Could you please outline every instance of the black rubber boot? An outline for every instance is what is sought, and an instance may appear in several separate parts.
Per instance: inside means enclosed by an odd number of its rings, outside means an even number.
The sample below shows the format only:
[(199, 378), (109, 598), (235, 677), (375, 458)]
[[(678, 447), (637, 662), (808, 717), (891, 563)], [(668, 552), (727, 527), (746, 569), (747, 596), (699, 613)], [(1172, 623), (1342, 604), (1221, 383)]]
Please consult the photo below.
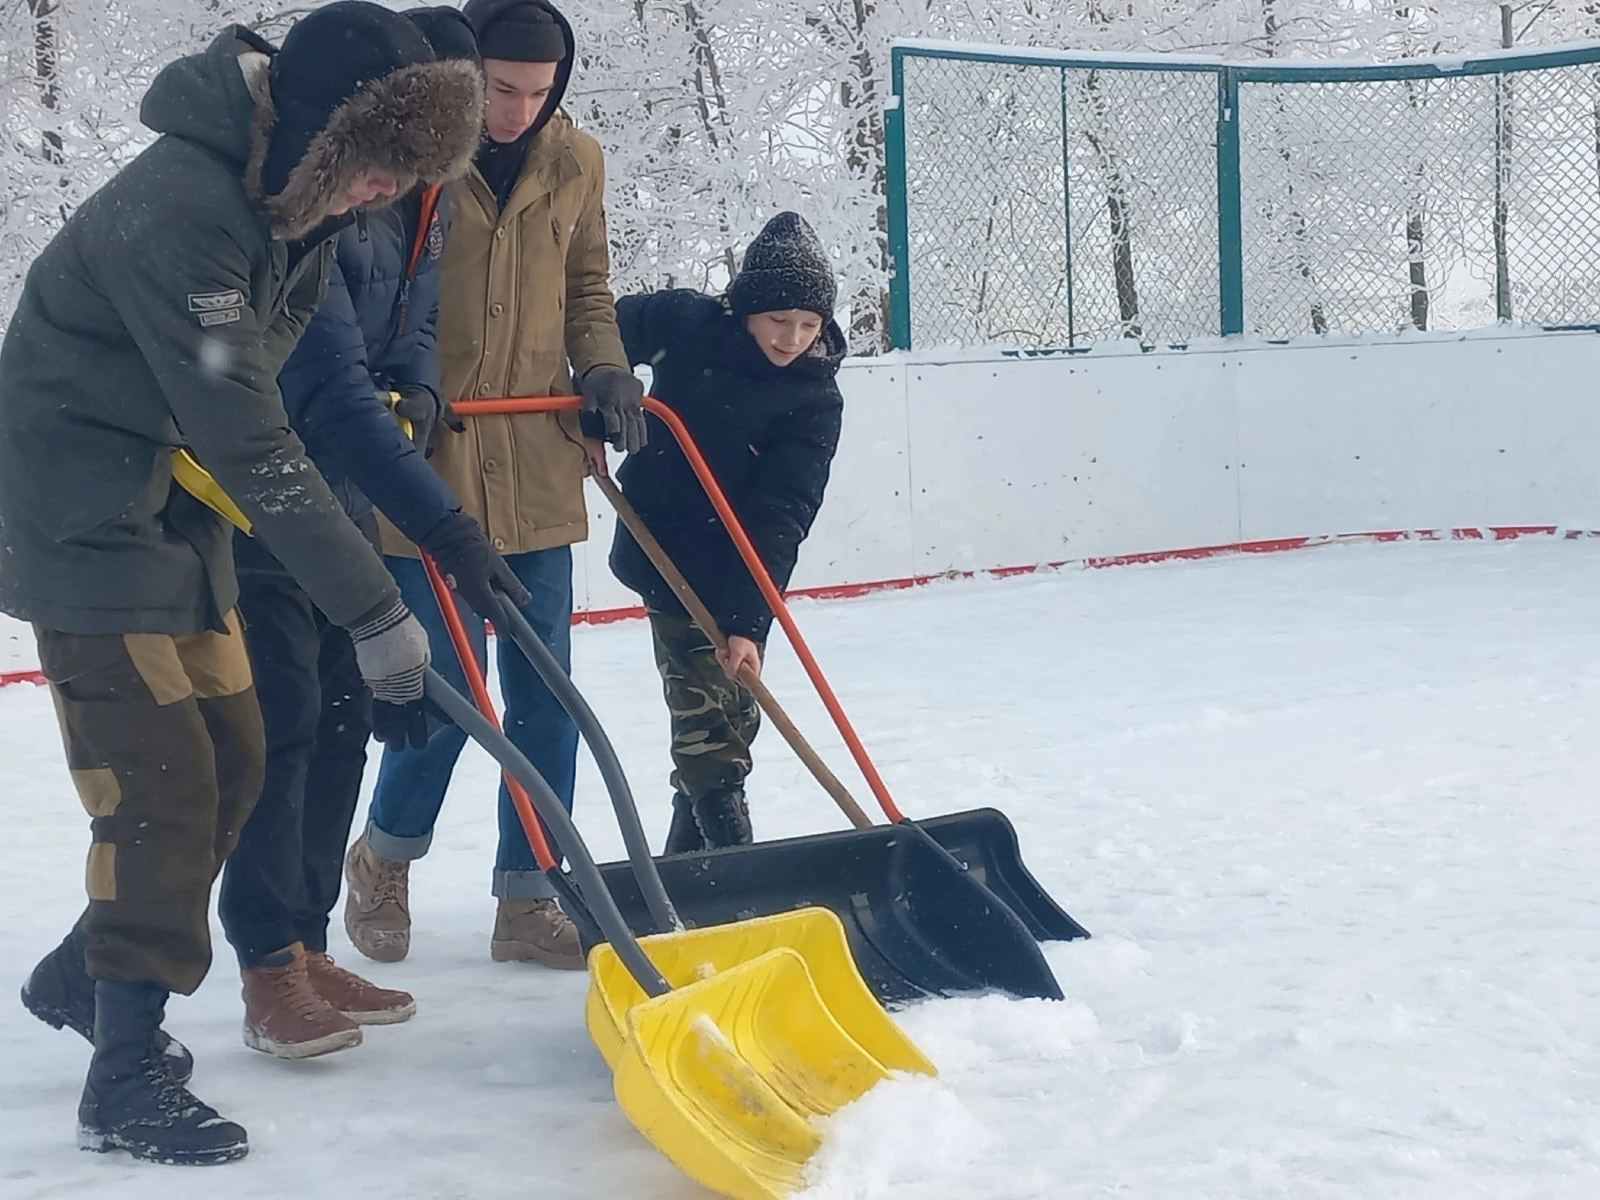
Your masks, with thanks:
[(693, 808), (694, 816), (708, 850), (750, 844), (753, 840), (752, 828), (746, 799), (742, 791), (715, 792), (695, 800)]
[(95, 988), (94, 1052), (79, 1109), (79, 1148), (104, 1153), (118, 1148), (142, 1160), (177, 1165), (213, 1165), (240, 1159), (249, 1151), (245, 1132), (238, 1124), (225, 1120), (174, 1079), (153, 1046), (153, 1035), (161, 1023), (167, 992), (157, 984), (98, 981)]
[[(60, 945), (37, 964), (21, 991), (22, 1003), (35, 1017), (56, 1029), (69, 1028), (92, 1044), (94, 1039), (95, 1001), (94, 981), (87, 975), (83, 950), (83, 936), (76, 928)], [(186, 1047), (158, 1027), (154, 1036), (154, 1045), (167, 1069), (178, 1083), (186, 1083), (193, 1074), (193, 1057)]]
[(707, 849), (705, 839), (698, 826), (689, 799), (675, 792), (673, 799), (673, 814), (666, 841), (664, 853), (670, 855), (700, 852)]

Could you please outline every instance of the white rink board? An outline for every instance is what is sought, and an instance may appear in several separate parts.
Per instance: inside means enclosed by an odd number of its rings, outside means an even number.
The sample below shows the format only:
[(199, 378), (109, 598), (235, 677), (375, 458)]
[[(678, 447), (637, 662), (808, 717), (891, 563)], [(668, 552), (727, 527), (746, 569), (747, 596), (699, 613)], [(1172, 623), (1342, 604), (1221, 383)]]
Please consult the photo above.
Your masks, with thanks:
[[(1496, 526), (1600, 527), (1600, 407), (1593, 395), (1600, 373), (1600, 336), (1592, 332), (1511, 332), (1269, 344), (1212, 342), (1192, 349), (1021, 358), (1006, 354), (904, 355), (848, 362), (840, 375), (848, 415), (826, 502), (793, 581), (795, 588), (845, 587), (927, 576), (1355, 533)], [(578, 608), (604, 611), (636, 603), (604, 567), (612, 526), (603, 498), (591, 493), (594, 538), (579, 551)]]

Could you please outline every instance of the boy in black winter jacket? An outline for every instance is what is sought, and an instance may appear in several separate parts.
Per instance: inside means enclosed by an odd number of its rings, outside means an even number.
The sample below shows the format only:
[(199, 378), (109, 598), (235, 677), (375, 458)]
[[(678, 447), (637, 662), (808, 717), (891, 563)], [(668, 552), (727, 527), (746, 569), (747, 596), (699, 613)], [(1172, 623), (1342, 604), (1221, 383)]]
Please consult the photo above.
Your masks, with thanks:
[[(785, 588), (822, 501), (841, 429), (842, 399), (835, 381), (845, 350), (844, 336), (832, 318), (836, 288), (825, 253), (811, 228), (796, 213), (779, 214), (747, 249), (742, 270), (722, 298), (681, 289), (626, 297), (616, 303), (620, 329), (631, 364), (654, 368), (653, 394), (679, 414), (696, 440), (778, 587)], [(751, 842), (752, 834), (744, 787), (760, 716), (751, 693), (735, 681), (745, 669), (758, 673), (772, 614), (670, 431), (655, 427), (645, 448), (630, 455), (617, 472), (623, 491), (715, 617), (730, 645), (721, 655), (691, 620), (625, 527), (618, 526), (610, 560), (615, 575), (645, 600), (672, 724), (674, 814), (665, 850), (676, 854)]]

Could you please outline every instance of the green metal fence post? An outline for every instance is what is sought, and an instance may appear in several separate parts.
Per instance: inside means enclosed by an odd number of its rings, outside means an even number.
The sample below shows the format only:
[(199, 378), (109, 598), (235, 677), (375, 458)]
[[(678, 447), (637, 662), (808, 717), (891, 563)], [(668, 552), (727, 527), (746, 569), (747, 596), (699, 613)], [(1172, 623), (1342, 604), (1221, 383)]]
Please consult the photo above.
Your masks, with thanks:
[(1069, 89), (1067, 68), (1060, 70), (1060, 107), (1064, 232), (1068, 342), (1069, 347), (1076, 344), (1075, 305), (1075, 279), (1071, 200), (1070, 142), (1069, 129)]
[(1220, 298), (1220, 332), (1224, 337), (1244, 333), (1245, 320), (1242, 209), (1242, 180), (1239, 99), (1240, 91), (1238, 74), (1234, 68), (1221, 68), (1218, 73), (1217, 170), (1218, 243)]
[(892, 98), (885, 116), (886, 156), (886, 195), (890, 268), (890, 349), (909, 350), (912, 344), (910, 277), (911, 262), (908, 229), (904, 70), (905, 51), (898, 46), (891, 49), (891, 82)]

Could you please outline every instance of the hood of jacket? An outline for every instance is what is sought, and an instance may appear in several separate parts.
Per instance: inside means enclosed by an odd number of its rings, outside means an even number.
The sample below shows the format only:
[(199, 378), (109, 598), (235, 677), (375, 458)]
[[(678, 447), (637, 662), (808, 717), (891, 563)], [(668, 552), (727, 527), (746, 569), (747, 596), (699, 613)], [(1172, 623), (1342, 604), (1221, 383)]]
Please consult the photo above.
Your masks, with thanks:
[(397, 177), (402, 195), (420, 180), (431, 182), (458, 178), (466, 173), (482, 132), (484, 83), (475, 65), (463, 60), (424, 63), (398, 70), (365, 87), (335, 109), (295, 167), (286, 186), (277, 195), (264, 195), (261, 176), (277, 118), (268, 77), (274, 47), (241, 25), (223, 30), (203, 52), (176, 60), (161, 71), (141, 103), (140, 120), (154, 132), (191, 141), (239, 166), (250, 198), (262, 207), (275, 238), (288, 240), (306, 236), (328, 216), (328, 210), (362, 173), (376, 170)]

